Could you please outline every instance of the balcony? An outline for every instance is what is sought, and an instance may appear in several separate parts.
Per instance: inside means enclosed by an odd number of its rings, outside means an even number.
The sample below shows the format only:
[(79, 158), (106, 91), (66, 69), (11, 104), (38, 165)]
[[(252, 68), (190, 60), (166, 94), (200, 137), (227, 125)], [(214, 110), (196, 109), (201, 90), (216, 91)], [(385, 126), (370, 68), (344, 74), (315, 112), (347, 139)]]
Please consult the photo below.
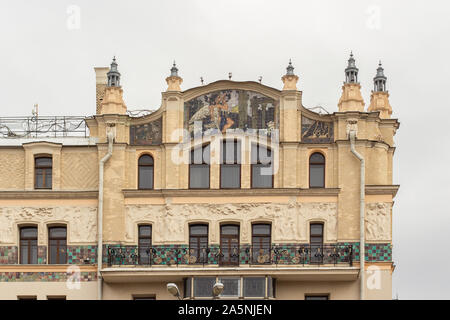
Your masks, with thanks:
[(212, 246), (205, 248), (191, 248), (183, 246), (152, 246), (148, 247), (126, 246), (116, 246), (107, 248), (107, 261), (108, 267), (115, 266), (135, 266), (139, 267), (168, 266), (222, 267), (280, 266), (295, 266), (299, 267), (306, 266), (353, 266), (354, 255), (352, 246), (338, 245), (305, 245), (288, 246), (284, 245), (268, 247), (245, 245), (223, 248)]

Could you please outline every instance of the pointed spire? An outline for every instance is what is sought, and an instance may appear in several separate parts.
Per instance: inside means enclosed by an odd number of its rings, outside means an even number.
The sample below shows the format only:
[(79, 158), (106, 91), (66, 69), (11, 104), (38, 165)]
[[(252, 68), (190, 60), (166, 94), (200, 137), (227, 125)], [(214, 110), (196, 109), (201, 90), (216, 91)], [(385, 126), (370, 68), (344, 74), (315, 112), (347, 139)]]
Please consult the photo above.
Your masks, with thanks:
[(350, 56), (348, 60), (348, 65), (346, 69), (345, 70), (345, 77), (346, 75), (345, 83), (358, 83), (358, 73), (359, 69), (356, 66), (352, 51), (351, 50)]
[(294, 75), (294, 67), (293, 67), (291, 59), (289, 59), (289, 64), (287, 68), (286, 68), (287, 70), (286, 75)]
[(173, 77), (173, 76), (178, 77), (178, 67), (177, 69), (176, 64), (175, 60), (174, 60), (172, 68), (170, 69), (171, 73), (170, 76)]
[(118, 71), (117, 67), (118, 65), (116, 61), (116, 57), (114, 56), (111, 64), (109, 72), (107, 73), (108, 81), (108, 87), (120, 87), (120, 78), (121, 74)]

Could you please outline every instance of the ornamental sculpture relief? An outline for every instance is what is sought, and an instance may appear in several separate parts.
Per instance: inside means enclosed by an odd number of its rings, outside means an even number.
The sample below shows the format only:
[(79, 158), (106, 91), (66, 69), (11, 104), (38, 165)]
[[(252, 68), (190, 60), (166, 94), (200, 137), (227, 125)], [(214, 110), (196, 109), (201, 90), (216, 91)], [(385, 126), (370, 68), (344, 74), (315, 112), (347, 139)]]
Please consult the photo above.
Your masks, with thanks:
[(81, 243), (96, 242), (97, 222), (97, 207), (91, 207), (68, 206), (50, 207), (23, 207), (15, 206), (13, 207), (0, 207), (0, 244), (12, 244), (17, 242), (17, 225), (24, 223), (34, 223), (38, 225), (38, 235), (40, 243), (45, 243), (46, 236), (45, 232), (46, 228), (46, 223), (67, 223), (68, 229), (68, 243)]
[(311, 119), (304, 116), (302, 116), (301, 137), (302, 142), (311, 143), (328, 143), (333, 142), (334, 138), (334, 127), (333, 122), (328, 122)]
[(251, 242), (251, 221), (270, 221), (273, 226), (273, 243), (282, 242), (308, 241), (308, 227), (310, 221), (323, 221), (325, 225), (325, 242), (332, 242), (337, 240), (337, 203), (298, 203), (292, 201), (288, 203), (253, 203), (231, 204), (177, 204), (155, 205), (126, 205), (126, 228), (125, 237), (127, 242), (137, 242), (137, 224), (145, 222), (154, 224), (153, 242), (156, 244), (161, 243), (188, 243), (188, 223), (201, 221), (208, 222), (211, 242), (219, 243), (219, 223), (225, 221), (240, 222), (241, 242)]
[(391, 203), (370, 203), (366, 205), (366, 241), (391, 241)]

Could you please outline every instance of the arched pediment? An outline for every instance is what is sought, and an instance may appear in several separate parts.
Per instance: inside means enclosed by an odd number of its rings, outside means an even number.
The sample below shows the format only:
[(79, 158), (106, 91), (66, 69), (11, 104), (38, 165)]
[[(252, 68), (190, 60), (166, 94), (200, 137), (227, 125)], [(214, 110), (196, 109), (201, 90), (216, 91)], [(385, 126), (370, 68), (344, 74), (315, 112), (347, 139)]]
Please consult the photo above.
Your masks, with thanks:
[(184, 103), (184, 127), (192, 136), (201, 133), (207, 135), (219, 133), (223, 134), (229, 132), (257, 130), (261, 133), (270, 135), (272, 130), (279, 128), (279, 91), (262, 85), (255, 82), (243, 82), (219, 81), (206, 86), (191, 89), (183, 93)]

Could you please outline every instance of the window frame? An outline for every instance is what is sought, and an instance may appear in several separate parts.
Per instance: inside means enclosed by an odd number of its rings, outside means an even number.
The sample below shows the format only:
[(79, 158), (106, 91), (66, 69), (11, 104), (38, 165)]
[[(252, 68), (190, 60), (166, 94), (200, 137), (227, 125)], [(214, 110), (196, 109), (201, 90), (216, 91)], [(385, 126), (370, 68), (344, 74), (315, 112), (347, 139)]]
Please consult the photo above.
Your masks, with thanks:
[[(138, 264), (141, 265), (151, 265), (152, 263), (152, 248), (153, 228), (152, 224), (148, 224), (142, 223), (143, 224), (138, 224), (138, 254)], [(148, 248), (150, 250), (147, 257), (148, 261), (143, 261), (144, 257), (141, 257), (141, 249)], [(144, 227), (150, 227), (150, 235), (148, 236), (141, 236), (141, 228), (143, 228)], [(141, 240), (149, 240), (149, 244), (145, 246), (141, 244)]]
[[(208, 143), (201, 146), (199, 146), (191, 148), (189, 155), (189, 160), (188, 181), (188, 189), (199, 190), (205, 190), (210, 189), (211, 181), (211, 166), (210, 162), (211, 156), (211, 150), (210, 143)], [(191, 184), (191, 175), (192, 177), (191, 171), (192, 167), (198, 167), (196, 166), (200, 167), (207, 166), (208, 178), (208, 185), (205, 187), (192, 187)], [(197, 149), (201, 149), (202, 151), (202, 163), (193, 163), (192, 157), (192, 153)], [(204, 154), (204, 149), (209, 147), (208, 164), (205, 160), (203, 156)]]
[[(309, 231), (310, 256), (310, 263), (313, 264), (323, 264), (323, 256), (322, 257), (313, 257), (313, 254), (315, 254), (313, 250), (316, 248), (320, 248), (320, 251), (323, 255), (324, 241), (325, 224), (323, 222), (317, 221), (313, 221), (315, 222), (310, 222)], [(312, 233), (312, 228), (313, 226), (317, 226), (320, 225), (321, 227), (321, 242), (314, 242), (313, 244), (312, 238), (315, 237), (319, 237), (319, 235), (314, 234), (313, 236)]]
[[(219, 261), (219, 265), (224, 266), (239, 266), (240, 262), (240, 226), (239, 224), (231, 223), (224, 223), (220, 225), (220, 252), (222, 253), (223, 244), (223, 240), (224, 238), (228, 239), (228, 243), (229, 257), (225, 258), (227, 259), (226, 261), (224, 256), (220, 255)], [(235, 262), (231, 260), (235, 259), (231, 257), (231, 240), (233, 239), (237, 239), (237, 251), (238, 256), (236, 260), (238, 260)], [(222, 228), (232, 226), (237, 228), (237, 236), (235, 235), (223, 235), (222, 230)]]
[[(209, 237), (209, 224), (207, 223), (191, 223), (193, 224), (189, 224), (189, 255), (192, 256), (191, 252), (193, 252), (190, 250), (196, 250), (194, 255), (196, 258), (196, 262), (192, 264), (203, 264), (208, 263), (208, 259)], [(192, 235), (191, 230), (191, 228), (196, 227), (199, 226), (206, 227), (206, 235)], [(206, 245), (205, 252), (206, 256), (201, 259), (201, 249), (203, 249), (201, 246), (201, 239), (205, 239), (206, 237)], [(195, 239), (196, 241), (196, 245), (199, 247), (193, 248), (191, 246), (191, 239)]]
[[(154, 180), (155, 168), (155, 163), (154, 158), (151, 154), (145, 153), (143, 155), (142, 153), (138, 159), (138, 190), (154, 190), (154, 186), (155, 178)], [(151, 180), (151, 184), (152, 186), (150, 188), (146, 187), (141, 187), (141, 178), (140, 171), (141, 167), (151, 167), (152, 169)], [(146, 157), (146, 156), (151, 158), (152, 162), (152, 164), (140, 164), (140, 160), (144, 157)]]
[[(250, 188), (253, 189), (273, 189), (274, 187), (274, 179), (273, 164), (274, 160), (273, 151), (272, 149), (264, 145), (260, 144), (251, 144), (250, 157)], [(263, 164), (259, 158), (259, 148), (262, 147), (266, 149), (266, 150), (270, 150), (270, 155), (271, 159), (270, 166), (272, 166), (271, 182), (271, 186), (270, 187), (262, 186), (264, 187), (259, 187), (254, 185), (254, 178), (253, 169), (254, 167), (258, 167), (263, 168), (261, 167), (267, 166), (267, 164)], [(253, 150), (253, 146), (256, 146), (256, 154), (257, 152), (256, 159), (256, 163), (253, 163), (253, 157), (252, 159)]]
[[(321, 152), (318, 151), (311, 153), (308, 159), (308, 180), (309, 178), (308, 184), (309, 188), (325, 188), (326, 172), (326, 158), (324, 154)], [(323, 169), (322, 176), (323, 174), (322, 185), (320, 186), (311, 186), (311, 165), (316, 166), (322, 166), (322, 171)], [(311, 162), (311, 158), (317, 154), (318, 154), (322, 156), (323, 160), (323, 162)]]
[[(63, 225), (50, 225), (52, 226), (48, 226), (48, 249), (47, 247), (48, 253), (48, 264), (67, 264), (68, 255), (67, 254), (67, 226)], [(58, 228), (64, 228), (65, 230), (65, 237), (57, 237), (51, 238), (51, 230)], [(56, 262), (52, 262), (53, 257), (51, 253), (52, 252), (51, 247), (51, 240), (55, 240), (58, 241), (57, 249)], [(65, 258), (63, 262), (61, 262), (60, 257), (60, 248), (63, 247), (64, 251)], [(59, 241), (64, 241), (65, 244), (60, 245)]]
[[(220, 145), (220, 164), (219, 185), (220, 189), (241, 189), (242, 170), (242, 166), (241, 161), (242, 152), (241, 141), (238, 139), (229, 140), (223, 139)], [(237, 167), (239, 172), (239, 182), (238, 186), (234, 187), (224, 187), (222, 183), (223, 182), (222, 178), (223, 176), (222, 169), (227, 167)], [(233, 148), (236, 152), (234, 156), (234, 163), (226, 163), (226, 159), (224, 157), (223, 148), (227, 145), (227, 141), (233, 141)]]
[[(38, 226), (34, 225), (25, 225), (23, 226), (19, 226), (19, 255), (18, 260), (19, 258), (19, 264), (27, 265), (28, 264), (38, 264), (39, 252), (38, 253), (39, 247), (38, 239), (39, 237), (38, 230)], [(22, 237), (22, 230), (24, 230), (25, 229), (36, 229), (36, 234), (35, 238), (27, 237), (26, 238)], [(22, 254), (24, 245), (22, 243), (23, 241), (27, 241), (27, 262), (25, 263), (22, 258)], [(36, 263), (30, 263), (32, 257), (31, 256), (31, 251), (33, 250), (30, 250), (34, 245), (36, 249)], [(37, 243), (33, 245), (29, 242), (34, 241)]]
[[(53, 187), (53, 156), (51, 155), (38, 155), (34, 157), (34, 189), (38, 189), (51, 190)], [(51, 161), (51, 165), (49, 166), (39, 166), (39, 168), (37, 163), (39, 159), (50, 159)], [(38, 169), (43, 171), (43, 179), (42, 186), (38, 186), (38, 182), (37, 175)], [(45, 187), (46, 179), (49, 175), (50, 177), (51, 183), (50, 187)]]
[[(272, 224), (267, 222), (254, 222), (251, 226), (251, 237), (252, 259), (252, 263), (257, 264), (270, 264), (272, 259), (271, 260), (272, 238)], [(268, 250), (269, 258), (269, 260), (264, 262), (258, 262), (255, 258), (254, 254), (255, 246), (254, 238), (260, 238), (259, 244), (257, 244), (259, 250)], [(269, 228), (269, 235), (265, 234), (255, 234), (254, 231), (254, 227), (256, 226), (268, 226)], [(265, 248), (263, 242), (262, 243), (263, 238), (267, 238), (269, 239), (268, 244), (268, 248)]]

